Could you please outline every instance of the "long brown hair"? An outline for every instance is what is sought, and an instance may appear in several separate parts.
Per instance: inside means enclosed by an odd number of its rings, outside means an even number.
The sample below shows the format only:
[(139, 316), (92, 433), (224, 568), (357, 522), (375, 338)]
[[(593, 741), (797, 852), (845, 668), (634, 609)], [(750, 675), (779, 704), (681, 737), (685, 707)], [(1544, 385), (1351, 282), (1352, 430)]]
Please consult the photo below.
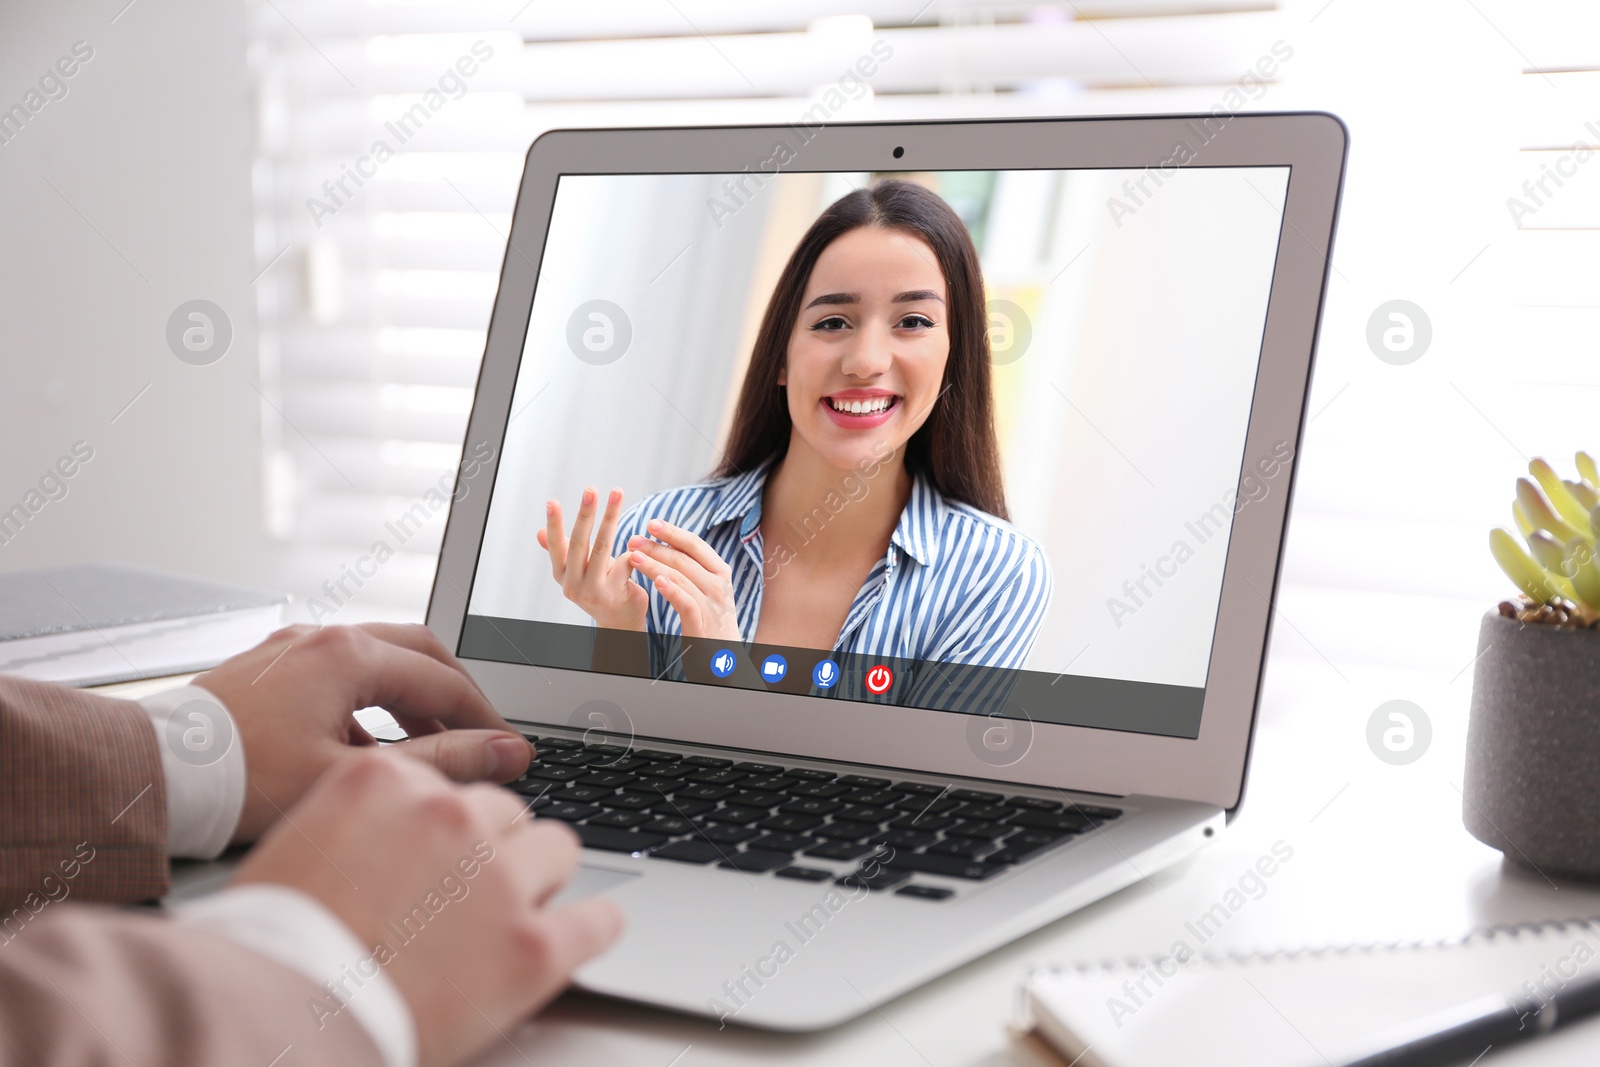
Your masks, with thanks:
[(808, 280), (822, 251), (838, 237), (862, 226), (879, 226), (921, 237), (933, 250), (947, 286), (949, 354), (940, 391), (929, 417), (905, 445), (905, 463), (911, 473), (926, 472), (942, 495), (1007, 519), (993, 412), (987, 313), (979, 258), (965, 225), (941, 197), (919, 185), (894, 178), (849, 193), (829, 206), (808, 229), (787, 262), (765, 310), (738, 401), (723, 464), (716, 473), (725, 477), (753, 468), (769, 458), (785, 454), (793, 431), (785, 391), (778, 382)]

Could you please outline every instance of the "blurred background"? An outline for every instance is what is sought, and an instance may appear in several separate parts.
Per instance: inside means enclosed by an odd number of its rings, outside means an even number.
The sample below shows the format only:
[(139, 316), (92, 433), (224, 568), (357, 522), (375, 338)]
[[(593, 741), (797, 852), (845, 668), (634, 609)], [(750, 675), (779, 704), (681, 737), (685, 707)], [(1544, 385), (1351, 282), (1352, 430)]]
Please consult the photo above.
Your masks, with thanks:
[[(1349, 170), (1296, 499), (1274, 656), (1330, 680), (1404, 661), (1459, 678), (1470, 663), (1477, 616), (1511, 591), (1485, 551), (1488, 526), (1508, 523), (1512, 479), (1538, 454), (1569, 473), (1574, 448), (1596, 448), (1600, 256), (1600, 13), (1576, 2), (1309, 0), (1082, 0), (1075, 2), (616, 0), (605, 5), (397, 0), (66, 0), (0, 12), (0, 291), (0, 511), (14, 505), (80, 440), (95, 452), (67, 488), (0, 546), (0, 569), (109, 557), (283, 589), (303, 604), (456, 464), (524, 150), (543, 129), (565, 126), (792, 121), (822, 102), (838, 120), (1316, 108), (1339, 113), (1353, 134)], [(422, 617), (443, 510), (340, 611), (337, 620)], [(205, 367), (174, 359), (165, 331), (176, 309), (197, 298), (217, 304), (233, 328), (227, 355)], [(1428, 347), (1405, 366), (1379, 360), (1367, 340), (1373, 312), (1398, 298), (1426, 315)], [(840, 83), (847, 68), (878, 40), (892, 52), (862, 85)]]
[[(1157, 191), (1141, 170), (782, 174), (740, 195), (738, 207), (712, 213), (707, 204), (730, 204), (723, 175), (570, 175), (559, 181), (470, 603), (475, 614), (587, 625), (590, 618), (566, 599), (535, 539), (551, 497), (565, 502), (569, 523), (584, 487), (620, 487), (630, 508), (646, 495), (703, 481), (721, 464), (757, 332), (786, 261), (819, 214), (842, 196), (886, 176), (917, 182), (937, 193), (961, 217), (979, 254), (989, 303), (994, 419), (1010, 521), (1042, 547), (1053, 568), (1053, 598), (1026, 666), (1038, 671), (1204, 686), (1275, 260), (1289, 168), (1176, 168)], [(614, 335), (599, 359), (575, 359), (571, 324), (603, 299)], [(764, 540), (769, 562), (804, 540), (781, 532)], [(1168, 581), (1153, 587), (1142, 573), (1164, 556)], [(1135, 208), (1122, 189), (1142, 179), (1150, 195)], [(1129, 599), (1123, 583), (1144, 579), (1145, 591)], [(1187, 553), (1177, 565), (1170, 554), (1181, 539)], [(1129, 214), (1108, 212), (1113, 197)]]

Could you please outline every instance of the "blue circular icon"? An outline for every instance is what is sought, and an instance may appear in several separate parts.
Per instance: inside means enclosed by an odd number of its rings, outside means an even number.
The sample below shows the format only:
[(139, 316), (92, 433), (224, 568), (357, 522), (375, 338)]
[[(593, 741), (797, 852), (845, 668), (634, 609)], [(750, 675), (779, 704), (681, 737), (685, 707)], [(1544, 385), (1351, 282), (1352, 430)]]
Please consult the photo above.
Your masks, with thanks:
[(838, 664), (830, 659), (824, 659), (816, 664), (813, 671), (813, 681), (816, 687), (827, 690), (837, 684), (841, 674)]
[(712, 672), (717, 678), (726, 678), (734, 671), (736, 664), (736, 659), (733, 652), (727, 649), (720, 649), (713, 655), (710, 665)]
[(762, 662), (761, 673), (764, 681), (771, 683), (780, 681), (785, 677), (787, 670), (787, 663), (784, 657), (778, 654), (771, 654)]

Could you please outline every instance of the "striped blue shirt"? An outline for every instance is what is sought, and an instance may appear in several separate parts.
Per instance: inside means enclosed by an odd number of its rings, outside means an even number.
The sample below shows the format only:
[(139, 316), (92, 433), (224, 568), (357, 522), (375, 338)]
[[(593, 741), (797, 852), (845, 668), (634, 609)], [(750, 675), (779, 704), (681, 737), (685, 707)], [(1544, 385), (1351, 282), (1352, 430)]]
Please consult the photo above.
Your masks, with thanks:
[[(1049, 565), (1039, 545), (1006, 522), (966, 504), (947, 500), (924, 475), (918, 474), (885, 556), (876, 563), (853, 600), (832, 650), (836, 653), (977, 666), (1021, 669), (1042, 626), (1053, 583)], [(665, 491), (642, 499), (622, 515), (612, 552), (624, 554), (629, 537), (642, 535), (649, 520), (659, 518), (700, 536), (731, 566), (740, 635), (745, 642), (754, 642), (762, 605), (765, 560), (761, 516), (762, 491), (773, 460), (748, 472)], [(681, 622), (675, 610), (641, 574), (634, 574), (650, 596), (647, 626), (649, 633), (681, 636)], [(813, 512), (805, 530), (786, 530), (785, 546), (795, 552), (851, 501), (841, 492)]]

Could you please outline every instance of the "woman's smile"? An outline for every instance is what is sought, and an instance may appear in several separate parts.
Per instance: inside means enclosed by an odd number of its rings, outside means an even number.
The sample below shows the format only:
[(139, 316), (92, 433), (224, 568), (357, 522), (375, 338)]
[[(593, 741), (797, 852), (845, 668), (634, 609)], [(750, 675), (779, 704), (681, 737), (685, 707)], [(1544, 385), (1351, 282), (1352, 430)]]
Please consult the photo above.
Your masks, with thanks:
[(836, 426), (856, 430), (876, 428), (887, 422), (897, 410), (903, 398), (899, 394), (879, 389), (847, 389), (821, 397), (820, 404)]

